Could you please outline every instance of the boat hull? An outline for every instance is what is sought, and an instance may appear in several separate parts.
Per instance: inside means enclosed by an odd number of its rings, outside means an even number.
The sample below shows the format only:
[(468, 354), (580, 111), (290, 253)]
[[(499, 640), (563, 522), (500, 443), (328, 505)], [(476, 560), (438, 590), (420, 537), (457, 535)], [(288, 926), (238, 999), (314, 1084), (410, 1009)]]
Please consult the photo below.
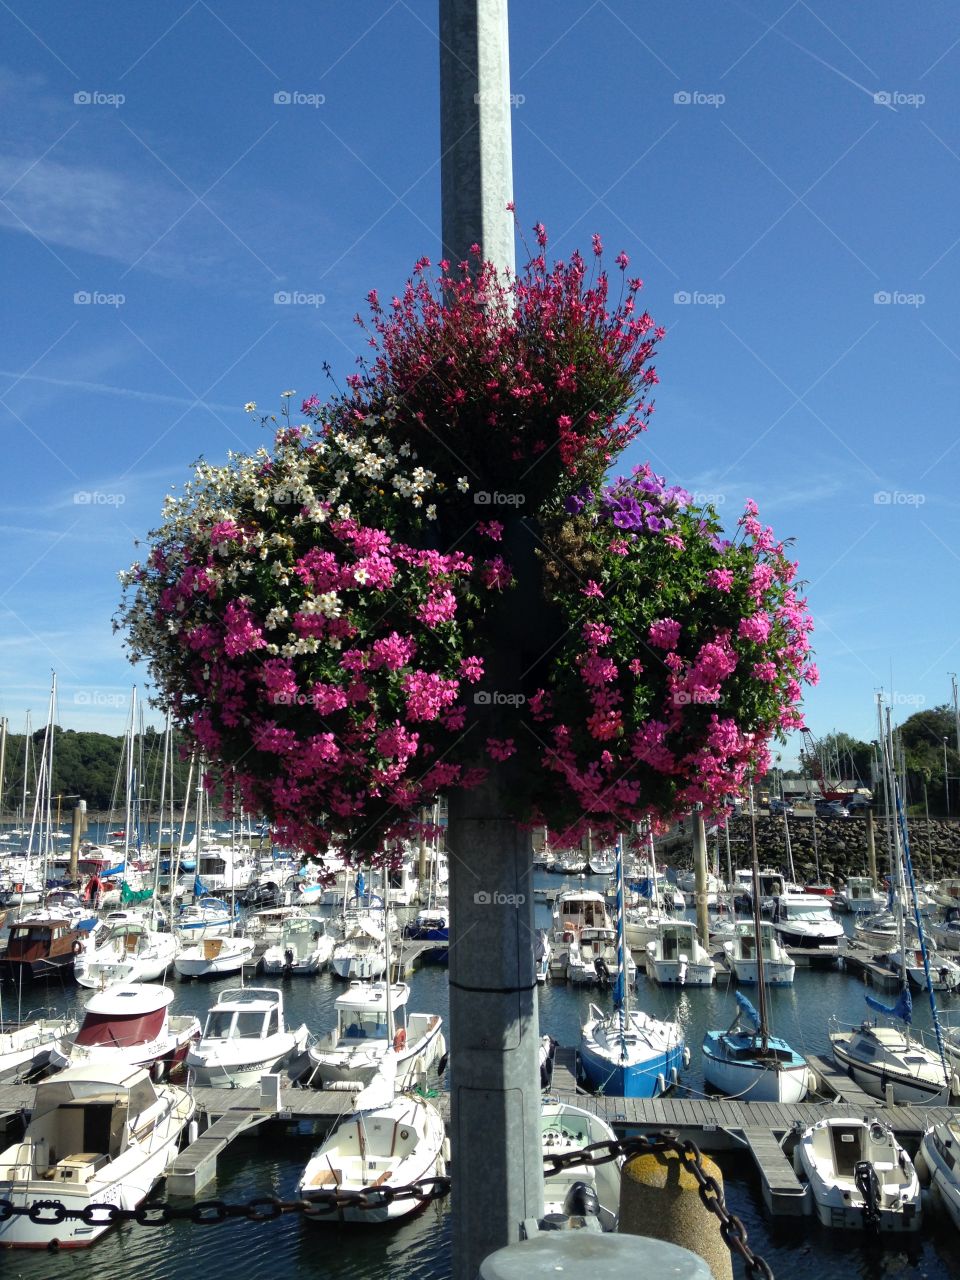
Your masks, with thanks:
[(680, 1042), (665, 1052), (641, 1062), (621, 1065), (592, 1047), (582, 1037), (580, 1047), (580, 1064), (582, 1073), (589, 1087), (608, 1096), (631, 1098), (656, 1098), (666, 1092), (677, 1083), (684, 1061), (684, 1046)]
[(832, 1050), (836, 1062), (865, 1093), (884, 1102), (891, 1088), (894, 1105), (916, 1105), (931, 1104), (950, 1105), (950, 1084), (928, 1080), (897, 1071), (884, 1064), (869, 1064), (853, 1056), (844, 1049), (842, 1037), (831, 1035)]
[(808, 1093), (809, 1071), (805, 1063), (776, 1070), (769, 1065), (744, 1061), (729, 1061), (719, 1053), (713, 1043), (713, 1038), (709, 1034), (704, 1042), (702, 1052), (702, 1067), (706, 1083), (724, 1095), (741, 1101), (792, 1104), (802, 1101)]

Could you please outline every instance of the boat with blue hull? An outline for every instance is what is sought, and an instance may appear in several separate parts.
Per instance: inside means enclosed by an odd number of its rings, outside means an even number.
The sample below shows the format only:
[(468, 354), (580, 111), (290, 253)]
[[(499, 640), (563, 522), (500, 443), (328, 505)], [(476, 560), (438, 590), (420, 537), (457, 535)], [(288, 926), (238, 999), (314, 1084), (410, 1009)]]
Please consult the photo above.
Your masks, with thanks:
[(657, 1020), (643, 1011), (630, 1009), (625, 953), (624, 892), (622, 841), (617, 841), (617, 972), (612, 1013), (606, 1013), (591, 1003), (589, 1018), (582, 1028), (579, 1048), (581, 1074), (588, 1087), (604, 1095), (628, 1098), (656, 1098), (678, 1083), (680, 1071), (690, 1062), (680, 1023)]

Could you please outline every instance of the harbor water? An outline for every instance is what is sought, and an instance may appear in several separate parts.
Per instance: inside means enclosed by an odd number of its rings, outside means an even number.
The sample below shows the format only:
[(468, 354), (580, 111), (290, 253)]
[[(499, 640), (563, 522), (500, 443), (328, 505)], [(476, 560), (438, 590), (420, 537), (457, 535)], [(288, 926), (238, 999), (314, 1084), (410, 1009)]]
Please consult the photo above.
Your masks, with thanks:
[[(230, 1222), (206, 1227), (177, 1222), (156, 1229), (125, 1224), (91, 1249), (60, 1253), (7, 1253), (1, 1257), (4, 1273), (20, 1280), (96, 1280), (101, 1276), (134, 1276), (139, 1280), (201, 1280), (229, 1273), (231, 1280), (255, 1280), (315, 1276), (330, 1280), (441, 1280), (449, 1274), (451, 1205), (444, 1199), (398, 1227), (344, 1227), (303, 1221), (295, 1214), (269, 1223)], [(947, 1280), (960, 1276), (960, 1236), (945, 1218), (928, 1213), (917, 1236), (871, 1241), (859, 1234), (828, 1232), (809, 1218), (772, 1220), (765, 1211), (751, 1159), (723, 1152), (716, 1157), (724, 1173), (728, 1206), (744, 1220), (753, 1248), (767, 1259), (779, 1280), (885, 1280), (889, 1277)], [(308, 1129), (277, 1124), (261, 1126), (235, 1141), (221, 1158), (217, 1183), (202, 1194), (235, 1202), (266, 1194), (289, 1198), (318, 1140)], [(822, 971), (798, 968), (794, 986), (770, 990), (771, 1029), (803, 1053), (828, 1053), (827, 1026), (832, 1014), (844, 1022), (859, 1022), (867, 1013), (862, 979), (841, 970)], [(700, 1044), (705, 1030), (727, 1027), (735, 1015), (734, 987), (724, 978), (711, 988), (661, 988), (644, 976), (642, 962), (634, 1000), (653, 1015), (682, 1022), (692, 1059), (677, 1096), (701, 1096)], [(576, 1044), (591, 1002), (607, 1008), (610, 992), (553, 982), (540, 989), (540, 1028), (563, 1044)], [(327, 973), (317, 978), (292, 978), (282, 982), (287, 1022), (320, 1032), (333, 1025), (333, 1002), (344, 986)], [(410, 1009), (448, 1014), (446, 968), (427, 965), (410, 977)], [(238, 983), (229, 977), (213, 983), (181, 983), (171, 976), (176, 995), (172, 1011), (204, 1015), (220, 990)], [(79, 1011), (90, 994), (71, 983), (23, 991), (23, 1011), (40, 1004)], [(8, 982), (0, 988), (5, 1018), (17, 1017), (20, 993)], [(914, 1020), (921, 1029), (931, 1025), (926, 997), (914, 999)], [(960, 1017), (960, 998), (944, 997), (944, 1015)], [(534, 884), (558, 889), (561, 878), (537, 872)], [(550, 908), (538, 902), (538, 924), (549, 925)], [(586, 879), (586, 886), (603, 888), (606, 882)], [(735, 1260), (734, 1275), (743, 1275), (742, 1265)]]

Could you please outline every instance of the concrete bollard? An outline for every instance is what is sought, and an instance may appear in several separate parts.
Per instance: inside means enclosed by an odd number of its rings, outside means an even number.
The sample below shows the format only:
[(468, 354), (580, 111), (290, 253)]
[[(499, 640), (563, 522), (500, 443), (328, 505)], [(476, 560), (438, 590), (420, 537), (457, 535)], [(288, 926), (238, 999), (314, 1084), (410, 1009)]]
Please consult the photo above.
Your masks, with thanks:
[(709, 1270), (702, 1260), (689, 1250), (657, 1240), (584, 1230), (559, 1230), (540, 1233), (531, 1238), (498, 1250), (483, 1261), (479, 1272), (480, 1280), (555, 1280), (558, 1274), (582, 1277), (601, 1277), (605, 1280), (635, 1280), (642, 1276), (662, 1276), (677, 1280), (709, 1280)]
[[(632, 1157), (623, 1165), (619, 1219), (619, 1231), (626, 1234), (646, 1236), (672, 1243), (697, 1254), (707, 1263), (715, 1280), (732, 1280), (733, 1272), (731, 1256), (720, 1230), (720, 1220), (701, 1202), (698, 1181), (674, 1152), (651, 1152)], [(706, 1156), (702, 1156), (703, 1171), (722, 1187), (722, 1175), (717, 1165)]]

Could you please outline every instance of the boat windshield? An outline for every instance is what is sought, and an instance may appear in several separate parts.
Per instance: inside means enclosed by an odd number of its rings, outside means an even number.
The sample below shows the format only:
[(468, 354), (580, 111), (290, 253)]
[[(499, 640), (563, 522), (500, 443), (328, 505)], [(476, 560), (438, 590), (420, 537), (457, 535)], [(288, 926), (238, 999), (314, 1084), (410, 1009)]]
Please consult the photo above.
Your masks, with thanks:
[(339, 1016), (340, 1021), (339, 1032), (341, 1040), (376, 1039), (385, 1041), (388, 1037), (388, 1027), (384, 1010), (365, 1011), (357, 1010), (341, 1010)]
[(211, 1040), (234, 1038), (257, 1038), (277, 1032), (279, 1028), (278, 1011), (274, 1009), (266, 1011), (262, 1010), (218, 1010), (214, 1009), (208, 1015), (204, 1033), (204, 1039)]

